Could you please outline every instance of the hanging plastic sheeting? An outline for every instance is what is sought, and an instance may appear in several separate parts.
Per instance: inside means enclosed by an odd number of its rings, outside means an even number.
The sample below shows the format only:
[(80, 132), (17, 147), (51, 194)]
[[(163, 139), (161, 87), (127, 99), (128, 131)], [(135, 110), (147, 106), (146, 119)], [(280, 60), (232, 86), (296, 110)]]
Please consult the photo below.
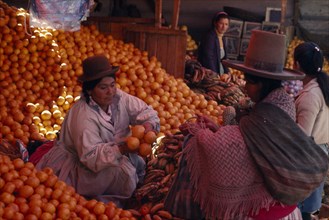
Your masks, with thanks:
[(30, 0), (29, 6), (30, 18), (30, 26), (38, 27), (47, 28), (61, 29), (67, 31), (76, 31), (80, 29), (80, 23), (88, 17), (91, 10), (95, 4), (93, 0)]

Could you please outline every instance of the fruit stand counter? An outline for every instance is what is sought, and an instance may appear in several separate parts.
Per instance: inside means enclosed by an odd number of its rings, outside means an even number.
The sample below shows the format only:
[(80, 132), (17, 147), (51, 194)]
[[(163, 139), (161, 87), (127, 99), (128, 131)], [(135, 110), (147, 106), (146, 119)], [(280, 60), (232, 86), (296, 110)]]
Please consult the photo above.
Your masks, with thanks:
[(185, 57), (187, 44), (187, 31), (159, 26), (160, 27), (155, 26), (155, 19), (137, 18), (126, 18), (122, 17), (118, 18), (100, 17), (90, 17), (88, 20), (83, 22), (84, 26), (94, 25), (104, 34), (108, 35), (109, 34), (118, 40), (122, 40), (127, 43), (133, 43), (138, 48), (143, 51), (147, 51), (150, 56), (156, 56), (161, 63), (163, 68), (170, 74), (176, 77), (184, 78)]
[(185, 59), (187, 42), (187, 31), (178, 29), (177, 27), (179, 15), (180, 0), (174, 0), (172, 22), (171, 27), (162, 27), (163, 20), (162, 17), (162, 0), (155, 0), (155, 19), (145, 18), (112, 17), (91, 17), (86, 21), (82, 23), (85, 25), (96, 25), (103, 34), (111, 34), (115, 39), (122, 40), (127, 43), (133, 43), (135, 47), (136, 47), (143, 51), (147, 51), (150, 56), (155, 56), (161, 63), (163, 68), (170, 74), (177, 78), (184, 78)]
[(124, 41), (132, 43), (138, 48), (143, 51), (147, 51), (150, 56), (156, 56), (161, 63), (163, 68), (170, 74), (177, 78), (184, 78), (184, 73), (187, 36), (186, 31), (171, 29), (163, 27), (157, 27), (141, 25), (134, 25), (126, 28), (124, 36)]

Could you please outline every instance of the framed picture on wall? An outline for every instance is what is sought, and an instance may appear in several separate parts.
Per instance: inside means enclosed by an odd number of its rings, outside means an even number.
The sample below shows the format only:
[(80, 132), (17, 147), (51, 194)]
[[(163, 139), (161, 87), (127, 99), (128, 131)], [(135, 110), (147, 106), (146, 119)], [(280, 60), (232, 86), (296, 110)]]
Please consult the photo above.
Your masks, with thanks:
[(267, 7), (266, 10), (265, 21), (268, 22), (281, 22), (281, 8), (277, 8)]
[(274, 22), (263, 22), (262, 25), (262, 30), (271, 32), (275, 33), (279, 33), (280, 29), (280, 23)]
[(262, 28), (262, 23), (254, 22), (244, 22), (243, 34), (243, 38), (250, 38), (251, 36), (251, 32), (254, 30), (261, 30)]
[(243, 38), (241, 39), (240, 50), (240, 55), (244, 55), (242, 56), (246, 55), (247, 49), (249, 44), (250, 38)]
[(243, 23), (243, 21), (239, 20), (232, 20), (234, 19), (230, 20), (229, 28), (228, 29), (225, 34), (225, 36), (232, 37), (236, 37), (240, 38), (242, 33)]
[(225, 44), (227, 56), (230, 57), (235, 57), (239, 55), (240, 38), (238, 37), (224, 37), (223, 39)]

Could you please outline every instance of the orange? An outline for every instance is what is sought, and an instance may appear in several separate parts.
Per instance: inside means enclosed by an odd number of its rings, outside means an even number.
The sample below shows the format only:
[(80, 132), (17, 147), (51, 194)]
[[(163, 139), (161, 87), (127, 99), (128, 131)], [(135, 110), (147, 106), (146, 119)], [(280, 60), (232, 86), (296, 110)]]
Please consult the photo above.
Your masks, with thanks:
[(97, 202), (93, 209), (93, 212), (97, 215), (103, 214), (105, 211), (106, 207), (104, 203), (102, 202)]
[(140, 144), (140, 142), (138, 138), (136, 137), (131, 136), (127, 138), (126, 141), (128, 148), (133, 151), (138, 149), (138, 148)]
[(43, 120), (47, 120), (51, 119), (52, 114), (51, 113), (49, 110), (43, 110), (41, 113), (41, 117)]
[(49, 202), (44, 204), (43, 204), (42, 208), (44, 212), (49, 212), (47, 213), (54, 214), (56, 212), (56, 208), (55, 205)]
[(61, 111), (57, 109), (55, 109), (52, 114), (55, 119), (60, 118), (62, 115)]
[(38, 178), (41, 183), (45, 182), (47, 180), (48, 176), (48, 174), (46, 172), (42, 171), (37, 171), (36, 174), (37, 179)]
[(86, 208), (89, 210), (93, 210), (96, 205), (98, 202), (96, 199), (90, 199), (92, 200), (88, 200), (84, 206)]
[(10, 133), (11, 131), (10, 127), (5, 125), (1, 127), (1, 133), (4, 135), (6, 135)]
[(14, 132), (14, 136), (19, 139), (23, 137), (24, 135), (24, 131), (23, 130), (19, 128), (20, 129), (16, 129)]
[(152, 148), (151, 144), (146, 143), (142, 143), (139, 148), (139, 154), (143, 157), (145, 157), (151, 154), (152, 152)]
[(132, 136), (138, 138), (138, 139), (142, 139), (144, 136), (145, 129), (143, 125), (136, 125), (131, 128), (132, 134)]
[(66, 102), (67, 100), (70, 104), (71, 103), (74, 101), (74, 97), (71, 95), (66, 95), (65, 100), (66, 98)]
[(24, 198), (28, 198), (33, 195), (34, 191), (33, 187), (29, 185), (25, 185), (21, 187), (18, 191), (18, 195)]
[(22, 168), (23, 166), (24, 168), (24, 161), (22, 159), (18, 158), (17, 158), (12, 161), (12, 162), (16, 170), (17, 169), (18, 170)]
[(5, 219), (14, 219), (15, 214), (17, 211), (11, 207), (10, 206), (6, 206), (8, 207), (3, 208), (3, 216), (1, 216)]
[(25, 180), (25, 185), (28, 185), (34, 188), (36, 188), (38, 185), (39, 187), (40, 181), (38, 177), (31, 176), (30, 175), (26, 181)]
[(144, 136), (144, 141), (149, 144), (151, 144), (156, 141), (157, 136), (155, 132), (154, 131), (151, 131), (147, 132)]

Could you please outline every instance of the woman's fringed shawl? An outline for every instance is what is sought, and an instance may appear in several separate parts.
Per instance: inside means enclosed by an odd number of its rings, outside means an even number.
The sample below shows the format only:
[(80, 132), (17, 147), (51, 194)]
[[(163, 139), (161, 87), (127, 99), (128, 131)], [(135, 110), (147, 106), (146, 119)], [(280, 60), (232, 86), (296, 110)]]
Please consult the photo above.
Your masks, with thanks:
[(261, 208), (268, 208), (276, 202), (268, 192), (265, 186), (262, 178), (254, 162), (247, 149), (237, 125), (232, 125), (222, 127), (215, 133), (207, 129), (200, 129), (195, 136), (191, 137), (183, 149), (183, 155), (187, 161), (187, 166), (191, 176), (191, 182), (193, 186), (193, 199), (199, 204), (201, 209), (209, 219), (233, 219), (239, 216), (248, 216), (248, 214), (257, 214)]
[(267, 187), (272, 196), (283, 204), (292, 205), (304, 200), (325, 178), (328, 167), (328, 160), (326, 155), (320, 147), (313, 141), (311, 137), (306, 136), (297, 124), (281, 109), (276, 106), (269, 103), (258, 103), (248, 117), (242, 118), (240, 122), (240, 129), (247, 146), (252, 156), (264, 178)]
[(238, 216), (256, 215), (261, 208), (269, 209), (273, 205), (279, 201), (283, 204), (296, 204), (305, 198), (324, 180), (328, 166), (327, 156), (312, 140), (304, 134), (294, 121), (295, 111), (293, 99), (286, 94), (283, 89), (274, 90), (265, 100), (270, 103), (263, 102), (258, 104), (250, 116), (245, 116), (240, 122), (240, 126), (234, 125), (220, 127), (218, 131), (214, 133), (208, 129), (200, 129), (184, 144), (183, 155), (186, 160), (191, 182), (193, 189), (193, 198), (200, 206), (208, 219), (233, 219)]

